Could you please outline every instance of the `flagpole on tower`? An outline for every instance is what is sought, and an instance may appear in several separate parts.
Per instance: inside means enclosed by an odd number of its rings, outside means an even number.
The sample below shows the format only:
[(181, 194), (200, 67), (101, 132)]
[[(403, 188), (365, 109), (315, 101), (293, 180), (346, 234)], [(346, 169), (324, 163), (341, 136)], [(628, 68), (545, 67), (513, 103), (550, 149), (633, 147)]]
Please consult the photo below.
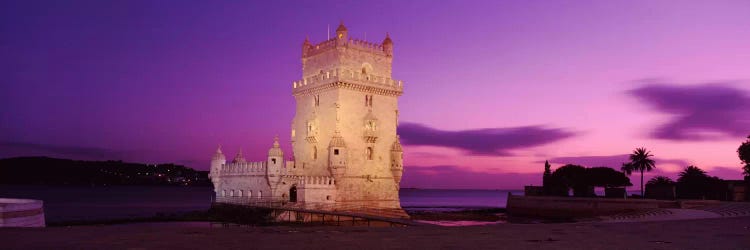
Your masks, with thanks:
[(330, 38), (330, 24), (328, 24), (327, 27), (327, 40), (331, 39)]

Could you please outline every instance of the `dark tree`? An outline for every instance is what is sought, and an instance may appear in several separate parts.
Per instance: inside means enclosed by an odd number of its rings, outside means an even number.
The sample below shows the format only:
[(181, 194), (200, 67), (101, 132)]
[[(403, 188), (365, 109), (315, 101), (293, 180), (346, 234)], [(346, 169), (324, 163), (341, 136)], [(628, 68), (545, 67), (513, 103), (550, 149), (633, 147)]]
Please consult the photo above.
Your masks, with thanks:
[(629, 178), (623, 173), (611, 168), (605, 167), (586, 168), (580, 165), (568, 164), (555, 170), (549, 178), (556, 181), (558, 185), (562, 187), (566, 194), (569, 189), (573, 190), (574, 196), (581, 197), (596, 196), (593, 192), (593, 187), (602, 187), (606, 188), (632, 186)]
[(630, 176), (634, 172), (640, 172), (641, 176), (641, 197), (644, 197), (644, 190), (643, 175), (644, 171), (649, 172), (655, 168), (655, 161), (650, 158), (654, 156), (647, 149), (643, 148), (637, 148), (629, 155), (630, 162), (624, 163), (621, 170)]
[(567, 164), (555, 170), (552, 175), (553, 176), (560, 181), (561, 185), (565, 186), (567, 190), (568, 189), (573, 189), (574, 196), (588, 196), (588, 189), (590, 185), (588, 184), (586, 176), (586, 168), (579, 165)]
[(551, 170), (551, 166), (548, 161), (545, 161), (545, 168), (543, 178), (543, 185), (544, 195), (553, 196), (568, 196), (569, 188), (565, 185), (564, 181), (561, 176), (554, 175)]
[(726, 186), (723, 181), (717, 177), (711, 177), (703, 170), (695, 166), (689, 166), (679, 173), (679, 177), (677, 181), (677, 189), (678, 197), (690, 199), (722, 199), (724, 195)]
[(646, 185), (648, 186), (655, 185), (674, 185), (675, 183), (673, 180), (667, 177), (663, 176), (656, 176), (649, 180)]
[(680, 182), (684, 182), (694, 180), (698, 180), (702, 179), (707, 178), (709, 177), (705, 171), (695, 166), (690, 166), (686, 167), (683, 171), (678, 174), (679, 177), (677, 181)]
[(606, 188), (611, 187), (618, 187), (633, 186), (629, 178), (623, 173), (611, 168), (607, 167), (595, 167), (586, 169), (586, 177), (588, 185), (596, 187), (602, 187)]
[(746, 141), (741, 144), (737, 150), (738, 156), (740, 159), (745, 165), (743, 168), (743, 174), (746, 176), (750, 176), (750, 136), (748, 136)]
[(551, 170), (551, 166), (548, 161), (545, 161), (545, 167), (543, 175), (543, 187), (546, 187), (550, 185)]

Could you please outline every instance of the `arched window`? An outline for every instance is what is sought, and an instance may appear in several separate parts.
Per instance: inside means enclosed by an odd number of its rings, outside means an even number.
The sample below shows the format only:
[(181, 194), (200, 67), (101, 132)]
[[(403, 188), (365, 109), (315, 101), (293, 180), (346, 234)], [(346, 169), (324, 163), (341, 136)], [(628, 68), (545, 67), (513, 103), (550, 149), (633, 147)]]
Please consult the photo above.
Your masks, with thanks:
[(226, 197), (226, 190), (222, 190), (221, 195), (222, 197)]
[(262, 191), (258, 191), (258, 199), (261, 199), (262, 197)]
[(317, 158), (317, 147), (315, 146), (313, 146), (313, 160), (316, 160)]
[(272, 162), (272, 164), (276, 164), (276, 158), (271, 158)]
[(252, 198), (252, 190), (248, 190), (248, 193), (247, 194), (249, 198)]
[(366, 152), (366, 156), (368, 160), (372, 160), (373, 158), (373, 148), (371, 147), (367, 147)]
[(239, 190), (238, 193), (238, 197), (243, 197), (243, 190)]
[(365, 106), (368, 107), (372, 107), (373, 99), (373, 95), (365, 95)]
[(230, 196), (233, 197), (234, 197), (234, 190), (230, 190)]

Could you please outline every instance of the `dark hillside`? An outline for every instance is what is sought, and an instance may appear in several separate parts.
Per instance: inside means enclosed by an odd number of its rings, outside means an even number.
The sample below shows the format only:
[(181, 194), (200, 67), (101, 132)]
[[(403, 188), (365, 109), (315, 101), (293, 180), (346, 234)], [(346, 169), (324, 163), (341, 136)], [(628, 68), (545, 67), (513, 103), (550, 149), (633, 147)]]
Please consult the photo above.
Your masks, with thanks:
[(131, 163), (119, 161), (84, 161), (43, 157), (19, 157), (15, 158), (0, 159), (0, 184), (64, 185), (91, 185), (95, 186), (102, 185), (210, 185), (207, 175), (208, 171), (199, 171), (179, 165), (169, 164), (151, 164)]

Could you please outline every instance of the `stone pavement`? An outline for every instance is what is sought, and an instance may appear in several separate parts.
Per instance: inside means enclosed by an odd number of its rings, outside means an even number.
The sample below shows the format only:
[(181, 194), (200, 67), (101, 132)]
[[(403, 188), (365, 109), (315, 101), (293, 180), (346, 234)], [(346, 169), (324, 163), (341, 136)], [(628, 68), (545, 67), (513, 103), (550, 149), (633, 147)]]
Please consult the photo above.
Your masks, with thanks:
[(692, 209), (655, 209), (624, 213), (611, 216), (602, 216), (598, 218), (605, 222), (633, 222), (656, 221), (685, 220), (730, 217), (739, 217), (750, 216), (750, 203), (742, 202), (729, 202), (723, 204), (700, 207)]

